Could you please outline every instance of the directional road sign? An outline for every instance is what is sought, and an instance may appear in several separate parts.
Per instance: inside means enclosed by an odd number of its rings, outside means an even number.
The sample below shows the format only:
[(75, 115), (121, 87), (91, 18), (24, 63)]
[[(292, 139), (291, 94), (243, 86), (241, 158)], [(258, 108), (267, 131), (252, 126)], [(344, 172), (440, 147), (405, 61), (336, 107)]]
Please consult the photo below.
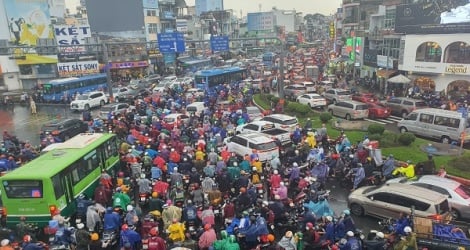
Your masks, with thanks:
[(185, 46), (184, 35), (181, 33), (177, 32), (174, 32), (170, 33), (159, 33), (157, 37), (158, 37), (158, 44), (160, 52), (162, 53), (179, 52), (177, 53), (185, 52)]
[(229, 40), (228, 36), (211, 36), (210, 43), (211, 41), (211, 50), (214, 51), (229, 51)]

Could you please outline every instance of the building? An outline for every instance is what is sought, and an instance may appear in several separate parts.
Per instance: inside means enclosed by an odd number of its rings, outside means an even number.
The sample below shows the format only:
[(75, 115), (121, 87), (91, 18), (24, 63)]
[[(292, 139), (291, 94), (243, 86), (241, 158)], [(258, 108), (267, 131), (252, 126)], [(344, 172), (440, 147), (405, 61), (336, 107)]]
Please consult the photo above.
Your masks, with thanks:
[(248, 32), (254, 33), (252, 32), (259, 33), (264, 32), (269, 33), (273, 32), (276, 24), (275, 16), (273, 12), (257, 12), (253, 13), (248, 13), (247, 16), (247, 26)]
[(196, 0), (195, 2), (196, 16), (200, 16), (201, 14), (205, 12), (216, 11), (220, 11), (224, 10), (223, 4), (223, 0)]

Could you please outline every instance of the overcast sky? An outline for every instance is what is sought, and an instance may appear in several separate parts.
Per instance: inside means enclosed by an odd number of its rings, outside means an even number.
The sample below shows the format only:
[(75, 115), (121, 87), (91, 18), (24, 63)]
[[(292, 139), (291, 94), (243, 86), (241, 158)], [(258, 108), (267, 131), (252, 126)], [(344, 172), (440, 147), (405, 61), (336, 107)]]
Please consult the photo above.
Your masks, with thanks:
[[(250, 12), (256, 12), (260, 10), (263, 11), (267, 11), (271, 10), (274, 5), (279, 9), (291, 10), (294, 9), (299, 12), (303, 12), (303, 14), (311, 14), (320, 13), (326, 15), (333, 14), (340, 5), (343, 0), (224, 0), (224, 9), (232, 9), (237, 16), (240, 16), (240, 11), (242, 11), (243, 16)], [(79, 0), (65, 0), (66, 4), (69, 9), (73, 12), (75, 12), (75, 7), (79, 4)], [(195, 0), (185, 0), (189, 7), (195, 4)]]

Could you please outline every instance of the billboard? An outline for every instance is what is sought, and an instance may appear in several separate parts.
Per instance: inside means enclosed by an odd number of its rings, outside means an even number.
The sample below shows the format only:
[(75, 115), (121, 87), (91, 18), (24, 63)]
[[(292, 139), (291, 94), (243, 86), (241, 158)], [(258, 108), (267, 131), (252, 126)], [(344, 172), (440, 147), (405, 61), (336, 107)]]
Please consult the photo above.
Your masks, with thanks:
[[(79, 46), (85, 44), (86, 38), (90, 38), (92, 34), (91, 33), (90, 26), (76, 26), (58, 25), (54, 25), (54, 33), (57, 43), (60, 47), (60, 54), (82, 53), (87, 51), (85, 46)], [(70, 46), (63, 46), (65, 45), (72, 45)]]
[(256, 13), (248, 13), (247, 16), (247, 27), (248, 31), (273, 30), (274, 26), (274, 16), (272, 12), (258, 12)]
[[(358, 56), (360, 60), (361, 56), (362, 46), (362, 38), (360, 37), (355, 37), (351, 38), (347, 38), (346, 43), (346, 47), (345, 49), (351, 61), (355, 61), (357, 56)], [(353, 53), (354, 47), (354, 42), (352, 41), (355, 41), (355, 53)]]
[(32, 0), (28, 1), (16, 0), (8, 0), (3, 2), (8, 21), (8, 29), (10, 32), (10, 39), (13, 44), (18, 45), (36, 45), (38, 38), (48, 39), (53, 38), (53, 32), (50, 17), (48, 2), (47, 0)]
[(57, 63), (58, 73), (60, 77), (69, 77), (86, 75), (99, 73), (99, 65), (98, 61), (94, 60), (96, 61), (81, 61), (73, 62)]
[(466, 33), (470, 33), (470, 3), (466, 0), (443, 0), (439, 1), (433, 1), (426, 4), (414, 4), (398, 5), (396, 9), (395, 32), (399, 33), (414, 34), (423, 34)]

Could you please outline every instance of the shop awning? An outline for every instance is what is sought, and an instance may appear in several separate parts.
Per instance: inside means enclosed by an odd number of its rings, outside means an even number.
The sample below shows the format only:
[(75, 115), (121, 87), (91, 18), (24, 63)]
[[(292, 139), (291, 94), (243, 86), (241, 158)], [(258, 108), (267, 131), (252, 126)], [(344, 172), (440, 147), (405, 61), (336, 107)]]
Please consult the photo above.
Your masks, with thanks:
[(391, 75), (397, 72), (396, 70), (387, 70), (383, 69), (385, 70), (377, 70), (377, 77), (386, 78), (387, 80), (390, 76)]
[(35, 54), (26, 54), (26, 58), (24, 59), (16, 59), (17, 65), (25, 65), (44, 64), (51, 64), (58, 63), (58, 61), (57, 56), (52, 57), (50, 56), (42, 56)]

